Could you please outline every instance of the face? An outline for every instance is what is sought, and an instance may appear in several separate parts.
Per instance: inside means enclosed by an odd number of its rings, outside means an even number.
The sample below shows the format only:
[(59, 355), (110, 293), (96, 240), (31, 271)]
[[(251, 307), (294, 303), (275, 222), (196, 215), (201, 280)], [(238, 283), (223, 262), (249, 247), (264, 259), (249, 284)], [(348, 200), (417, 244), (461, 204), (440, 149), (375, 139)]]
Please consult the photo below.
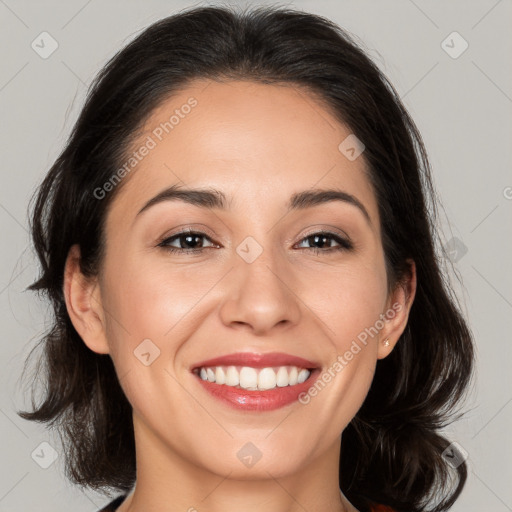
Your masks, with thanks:
[[(376, 199), (366, 174), (364, 155), (351, 160), (338, 147), (352, 132), (339, 122), (318, 102), (299, 87), (234, 82), (197, 82), (164, 102), (152, 113), (132, 150), (138, 153), (136, 166), (128, 163), (122, 185), (106, 216), (106, 257), (93, 292), (101, 330), (83, 332), (83, 339), (93, 351), (111, 354), (122, 387), (132, 406), (137, 441), (209, 472), (241, 478), (289, 475), (312, 460), (335, 456), (341, 433), (362, 404), (370, 386), (378, 359), (387, 356), (403, 327), (395, 296), (389, 296)], [(240, 353), (263, 355), (281, 352), (283, 358), (264, 361), (262, 366), (275, 368), (276, 379), (287, 377), (293, 380), (268, 390), (241, 389), (232, 385), (206, 382), (192, 370), (207, 360)], [(244, 386), (262, 371), (255, 360), (227, 360), (209, 366), (222, 383), (231, 365), (244, 372)], [(173, 195), (147, 203), (173, 185), (178, 190), (218, 191), (212, 197)], [(314, 193), (329, 190), (338, 192), (314, 201), (291, 199), (302, 193)], [(307, 382), (294, 385), (293, 368), (311, 367)], [(244, 455), (262, 456), (252, 468), (244, 463)], [(384, 347), (382, 341), (388, 336), (392, 346)], [(276, 385), (271, 378), (259, 387)], [(234, 380), (239, 373), (229, 370)]]

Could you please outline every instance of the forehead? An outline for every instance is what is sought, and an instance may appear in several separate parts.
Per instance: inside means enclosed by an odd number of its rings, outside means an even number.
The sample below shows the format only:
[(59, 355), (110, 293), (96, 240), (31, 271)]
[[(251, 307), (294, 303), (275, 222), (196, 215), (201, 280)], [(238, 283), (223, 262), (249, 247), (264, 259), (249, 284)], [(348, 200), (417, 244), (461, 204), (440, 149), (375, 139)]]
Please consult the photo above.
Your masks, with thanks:
[(243, 209), (249, 200), (266, 205), (283, 206), (292, 193), (306, 189), (337, 187), (355, 195), (364, 203), (373, 219), (377, 220), (377, 209), (363, 158), (349, 160), (338, 146), (351, 135), (350, 128), (336, 120), (323, 104), (304, 89), (294, 85), (263, 84), (243, 81), (196, 81), (164, 101), (152, 112), (131, 149), (136, 155), (133, 167), (127, 166), (123, 186), (113, 208), (124, 218), (133, 217), (147, 200), (161, 190), (174, 184), (190, 187), (209, 187), (222, 190), (230, 200), (230, 207)]

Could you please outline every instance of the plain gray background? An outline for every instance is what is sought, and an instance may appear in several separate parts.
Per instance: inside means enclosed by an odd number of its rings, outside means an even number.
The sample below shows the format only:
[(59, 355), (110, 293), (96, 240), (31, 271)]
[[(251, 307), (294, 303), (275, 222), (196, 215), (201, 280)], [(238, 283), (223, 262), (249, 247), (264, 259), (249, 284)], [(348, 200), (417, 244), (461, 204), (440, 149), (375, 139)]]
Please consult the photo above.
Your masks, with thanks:
[[(464, 286), (460, 285), (453, 271), (449, 275), (477, 341), (477, 377), (465, 406), (466, 416), (448, 429), (445, 434), (468, 452), (469, 476), (465, 490), (452, 511), (512, 512), (512, 389), (510, 376), (512, 315), (511, 235), (512, 201), (511, 147), (512, 143), (512, 4), (511, 0), (451, 1), (370, 1), (298, 0), (284, 4), (328, 17), (357, 36), (396, 87), (422, 133), (432, 162), (436, 187), (446, 212), (443, 222), (444, 243)], [(85, 493), (64, 480), (61, 457), (44, 470), (36, 454), (51, 451), (44, 441), (59, 451), (58, 437), (40, 426), (18, 418), (14, 410), (31, 405), (20, 381), (23, 361), (48, 323), (50, 309), (32, 293), (23, 291), (39, 274), (29, 243), (27, 209), (31, 194), (60, 151), (81, 106), (89, 83), (107, 59), (152, 22), (185, 8), (208, 3), (173, 0), (129, 1), (72, 0), (68, 2), (0, 0), (0, 42), (1, 176), (0, 203), (1, 241), (0, 296), (2, 324), (0, 418), (0, 512), (97, 511), (108, 499), (92, 492)], [(45, 60), (30, 46), (45, 30), (58, 42), (58, 49)]]

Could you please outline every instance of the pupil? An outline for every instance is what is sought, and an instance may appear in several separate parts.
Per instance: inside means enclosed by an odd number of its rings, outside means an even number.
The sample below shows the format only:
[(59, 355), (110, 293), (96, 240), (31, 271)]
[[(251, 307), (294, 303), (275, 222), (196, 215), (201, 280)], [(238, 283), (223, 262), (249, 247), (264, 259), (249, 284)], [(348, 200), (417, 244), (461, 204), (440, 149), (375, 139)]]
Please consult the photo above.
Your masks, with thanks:
[(321, 241), (320, 243), (325, 243), (325, 239), (328, 238), (324, 235), (313, 235), (311, 238), (313, 239), (315, 244)]
[[(198, 238), (201, 238), (197, 235), (187, 235), (185, 236), (186, 244), (189, 244), (189, 241), (192, 239), (193, 241), (195, 238), (196, 242)], [(190, 242), (191, 243), (195, 246), (195, 244), (194, 242)]]

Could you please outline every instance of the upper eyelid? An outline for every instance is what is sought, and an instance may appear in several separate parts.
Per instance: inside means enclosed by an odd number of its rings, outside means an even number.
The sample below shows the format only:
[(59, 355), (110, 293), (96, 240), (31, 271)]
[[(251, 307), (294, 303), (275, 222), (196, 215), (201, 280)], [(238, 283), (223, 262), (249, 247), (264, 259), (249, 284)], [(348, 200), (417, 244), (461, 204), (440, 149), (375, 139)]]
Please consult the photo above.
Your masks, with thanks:
[(328, 234), (342, 238), (344, 238), (349, 241), (351, 241), (351, 237), (346, 233), (338, 228), (334, 229), (334, 228), (330, 229), (324, 228), (316, 228), (310, 231), (309, 231), (302, 235), (301, 240), (310, 236), (321, 233), (324, 234)]

